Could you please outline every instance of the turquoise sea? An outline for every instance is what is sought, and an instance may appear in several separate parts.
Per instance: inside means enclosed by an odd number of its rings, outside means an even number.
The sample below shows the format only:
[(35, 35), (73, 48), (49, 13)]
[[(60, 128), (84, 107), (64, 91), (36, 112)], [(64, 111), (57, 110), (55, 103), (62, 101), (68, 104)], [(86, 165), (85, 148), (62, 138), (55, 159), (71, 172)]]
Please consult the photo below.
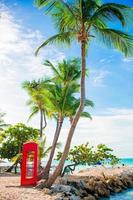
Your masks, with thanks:
[[(118, 166), (123, 166), (121, 165), (129, 166), (133, 167), (133, 158), (121, 158), (119, 162)], [(86, 166), (80, 165), (76, 167), (76, 171), (77, 171), (88, 168), (87, 164)], [(110, 167), (110, 165), (107, 165), (107, 167)], [(92, 167), (91, 165), (90, 167)], [(133, 200), (133, 199), (132, 198), (132, 200)]]
[(122, 158), (121, 160), (120, 158), (120, 163), (122, 163), (128, 166), (133, 166), (133, 158)]
[(100, 200), (133, 200), (133, 189), (129, 189), (125, 191), (118, 194), (113, 195), (109, 198), (103, 198)]
[[(109, 198), (100, 199), (103, 200), (133, 200), (133, 189), (129, 189), (121, 193), (113, 195)], [(121, 159), (120, 162), (122, 164), (129, 166), (133, 166), (133, 158), (123, 158), (125, 159)]]

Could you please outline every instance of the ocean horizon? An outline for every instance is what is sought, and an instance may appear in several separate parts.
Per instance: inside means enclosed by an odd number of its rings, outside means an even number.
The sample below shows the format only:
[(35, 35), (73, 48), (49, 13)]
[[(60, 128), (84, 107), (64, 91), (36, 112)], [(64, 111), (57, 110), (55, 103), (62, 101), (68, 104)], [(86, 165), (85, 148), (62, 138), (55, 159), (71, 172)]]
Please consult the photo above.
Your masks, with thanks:
[[(118, 165), (122, 166), (121, 165), (133, 166), (133, 158), (120, 158), (120, 160), (118, 164), (115, 166), (120, 166)], [(86, 168), (91, 167), (93, 166), (83, 165), (79, 165), (78, 167), (77, 165), (76, 172), (79, 168), (79, 170)], [(4, 159), (5, 163), (0, 163), (0, 166), (8, 166), (9, 164), (9, 167), (12, 163), (6, 160), (5, 161)], [(58, 163), (58, 161), (54, 160), (52, 164), (53, 167), (57, 165)], [(42, 165), (46, 163), (46, 159), (45, 161), (42, 161)], [(66, 161), (66, 165), (69, 164), (71, 163), (68, 161)], [(109, 166), (111, 165), (106, 165)]]

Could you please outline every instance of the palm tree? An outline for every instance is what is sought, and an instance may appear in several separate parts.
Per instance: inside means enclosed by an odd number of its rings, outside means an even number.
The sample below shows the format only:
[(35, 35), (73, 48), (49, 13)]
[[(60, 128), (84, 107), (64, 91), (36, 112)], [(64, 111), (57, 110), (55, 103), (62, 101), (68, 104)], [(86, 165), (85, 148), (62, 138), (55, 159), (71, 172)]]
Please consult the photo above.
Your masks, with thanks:
[(51, 165), (57, 143), (60, 133), (63, 123), (64, 119), (66, 116), (67, 111), (70, 106), (70, 104), (67, 105), (66, 103), (72, 101), (71, 98), (74, 99), (73, 94), (77, 92), (79, 87), (78, 82), (81, 73), (80, 70), (80, 60), (76, 58), (75, 59), (69, 60), (63, 60), (62, 62), (58, 63), (58, 66), (56, 66), (51, 62), (47, 59), (44, 63), (44, 65), (50, 68), (53, 74), (53, 78), (51, 79), (51, 83), (49, 88), (48, 89), (50, 93), (49, 96), (49, 102), (47, 106), (49, 107), (49, 113), (52, 112), (51, 114), (56, 120), (56, 128), (52, 145), (52, 148), (49, 157), (48, 161), (43, 171), (39, 176), (38, 179), (40, 179), (43, 175), (43, 177), (48, 178)]
[(48, 44), (55, 43), (59, 44), (60, 43), (64, 43), (70, 45), (74, 39), (80, 43), (81, 53), (81, 88), (80, 105), (73, 120), (71, 127), (69, 131), (65, 147), (59, 164), (52, 175), (49, 179), (45, 184), (47, 187), (51, 186), (56, 179), (59, 174), (60, 174), (69, 151), (72, 138), (77, 124), (84, 108), (85, 100), (85, 80), (86, 60), (86, 56), (87, 48), (93, 39), (97, 39), (99, 40), (109, 47), (112, 47), (119, 50), (127, 56), (132, 55), (133, 51), (133, 37), (126, 33), (120, 30), (114, 29), (109, 27), (108, 24), (114, 23), (119, 21), (124, 28), (125, 26), (131, 9), (127, 6), (119, 4), (113, 3), (109, 3), (101, 4), (101, 0), (80, 0), (74, 1), (52, 0), (36, 0), (36, 5), (41, 8), (42, 7), (46, 7), (46, 12), (51, 15), (58, 30), (58, 33), (42, 43), (38, 49), (37, 48), (36, 55), (40, 49)]
[[(49, 107), (57, 121), (55, 134), (54, 137), (51, 152), (47, 163), (43, 171), (39, 176), (39, 180), (43, 175), (43, 177), (48, 178), (52, 161), (57, 143), (61, 130), (63, 124), (64, 118), (68, 118), (72, 119), (75, 114), (80, 102), (78, 101), (80, 100), (74, 97), (75, 93), (79, 92), (79, 84), (78, 84), (81, 73), (80, 70), (80, 60), (76, 58), (75, 59), (69, 60), (63, 60), (62, 62), (58, 63), (58, 67), (54, 66), (50, 61), (46, 60), (44, 64), (49, 67), (52, 70), (53, 74), (53, 78), (51, 79), (51, 83), (48, 88), (49, 92), (49, 105), (46, 106)], [(86, 106), (93, 106), (93, 102), (88, 100), (86, 100)], [(82, 116), (91, 118), (90, 114), (88, 112), (84, 112), (83, 114), (82, 112)]]
[[(31, 107), (31, 113), (28, 119), (28, 121), (35, 115), (38, 113), (40, 113), (40, 139), (42, 139), (43, 133), (43, 129), (46, 128), (47, 124), (46, 117), (46, 110), (47, 98), (47, 94), (46, 85), (49, 83), (46, 83), (50, 80), (47, 80), (43, 81), (43, 88), (41, 84), (42, 82), (40, 79), (38, 82), (34, 80), (32, 82), (26, 81), (23, 83), (23, 87), (28, 93), (31, 98), (27, 101), (27, 105)], [(45, 85), (45, 87), (44, 88), (44, 83)]]
[[(39, 176), (38, 179), (42, 178), (42, 177), (46, 179), (47, 177), (48, 179), (51, 165), (55, 151), (55, 150), (57, 143), (61, 130), (63, 123), (65, 118), (70, 118), (71, 120), (74, 116), (78, 107), (80, 102), (79, 99), (75, 98), (74, 96), (77, 91), (79, 91), (79, 85), (78, 85), (74, 83), (70, 84), (69, 82), (69, 86), (65, 86), (61, 84), (53, 83), (50, 85), (49, 92), (49, 105), (47, 105), (47, 109), (49, 106), (51, 111), (52, 111), (55, 118), (57, 122), (56, 129), (52, 146), (48, 161), (43, 171)], [(93, 102), (89, 100), (86, 100), (86, 107), (88, 107), (93, 106)], [(81, 116), (91, 118), (90, 114), (87, 112), (83, 112), (81, 115)]]
[(74, 82), (79, 83), (80, 76), (81, 74), (80, 65), (81, 63), (79, 58), (75, 58), (66, 60), (65, 59), (57, 64), (57, 66), (53, 64), (53, 63), (48, 60), (45, 60), (44, 65), (48, 67), (52, 70), (53, 76), (53, 78), (51, 80), (55, 81), (64, 85), (64, 86), (66, 85), (70, 85), (68, 84)]
[(40, 174), (39, 179), (43, 176), (43, 177), (48, 178), (51, 165), (57, 143), (61, 130), (64, 120), (64, 119), (68, 114), (69, 111), (70, 113), (70, 105), (71, 105), (74, 98), (74, 94), (78, 91), (79, 87), (80, 86), (74, 83), (68, 85), (70, 86), (64, 86), (61, 84), (56, 82), (52, 82), (49, 86), (49, 101), (47, 105), (47, 108), (51, 114), (56, 120), (56, 130), (55, 132), (51, 150), (48, 161), (42, 173)]

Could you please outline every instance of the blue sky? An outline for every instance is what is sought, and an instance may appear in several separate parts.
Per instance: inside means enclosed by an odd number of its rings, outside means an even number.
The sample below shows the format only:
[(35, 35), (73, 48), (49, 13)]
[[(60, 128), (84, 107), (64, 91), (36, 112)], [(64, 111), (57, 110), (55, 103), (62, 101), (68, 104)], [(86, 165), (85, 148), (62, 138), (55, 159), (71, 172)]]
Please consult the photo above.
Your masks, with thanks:
[[(43, 10), (39, 10), (34, 7), (32, 0), (27, 1), (25, 0), (3, 0), (0, 4), (0, 11), (1, 15), (0, 22), (0, 42), (1, 46), (0, 49), (1, 53), (0, 58), (0, 82), (1, 86), (0, 91), (0, 106), (1, 110), (7, 113), (6, 120), (11, 123), (16, 123), (21, 121), (25, 123), (29, 114), (29, 110), (26, 106), (25, 103), (28, 98), (27, 94), (21, 89), (21, 85), (24, 80), (30, 80), (41, 77), (44, 74), (50, 74), (49, 70), (41, 65), (42, 61), (47, 58), (55, 62), (64, 58), (76, 57), (80, 56), (79, 46), (75, 43), (70, 49), (51, 46), (41, 51), (40, 55), (37, 58), (33, 55), (35, 50), (42, 40), (47, 38), (56, 32), (50, 18), (44, 15)], [(133, 137), (132, 133), (133, 127), (133, 64), (133, 58), (124, 58), (122, 54), (115, 50), (106, 48), (94, 42), (90, 47), (87, 59), (87, 65), (90, 71), (90, 75), (86, 82), (86, 91), (87, 97), (94, 101), (95, 107), (91, 112), (93, 116), (93, 120), (91, 122), (85, 119), (81, 119), (73, 141), (76, 145), (81, 142), (90, 141), (93, 145), (103, 142), (114, 148), (117, 154), (122, 157), (133, 157), (133, 151), (132, 153), (133, 143), (132, 145)], [(50, 142), (54, 132), (55, 124), (52, 120), (48, 123), (53, 126), (51, 131), (48, 127), (46, 131), (48, 137), (48, 142)], [(113, 0), (113, 2), (122, 3), (133, 6), (133, 2), (130, 0), (126, 1), (122, 0)], [(67, 122), (66, 122), (63, 129), (61, 139), (67, 134)], [(30, 122), (30, 125), (38, 126), (38, 116)], [(133, 34), (133, 24), (128, 31)], [(118, 23), (116, 27), (119, 27)]]

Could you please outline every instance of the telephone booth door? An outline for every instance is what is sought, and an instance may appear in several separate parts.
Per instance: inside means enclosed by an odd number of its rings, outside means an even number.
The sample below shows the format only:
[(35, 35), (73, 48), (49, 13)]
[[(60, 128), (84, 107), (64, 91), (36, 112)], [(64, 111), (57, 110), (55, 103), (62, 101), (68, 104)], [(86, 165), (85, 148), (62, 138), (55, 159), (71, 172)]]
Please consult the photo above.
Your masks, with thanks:
[(28, 142), (23, 145), (22, 156), (21, 173), (21, 186), (31, 185), (34, 186), (37, 184), (38, 166), (38, 158), (39, 154), (38, 149), (38, 144), (34, 142)]

